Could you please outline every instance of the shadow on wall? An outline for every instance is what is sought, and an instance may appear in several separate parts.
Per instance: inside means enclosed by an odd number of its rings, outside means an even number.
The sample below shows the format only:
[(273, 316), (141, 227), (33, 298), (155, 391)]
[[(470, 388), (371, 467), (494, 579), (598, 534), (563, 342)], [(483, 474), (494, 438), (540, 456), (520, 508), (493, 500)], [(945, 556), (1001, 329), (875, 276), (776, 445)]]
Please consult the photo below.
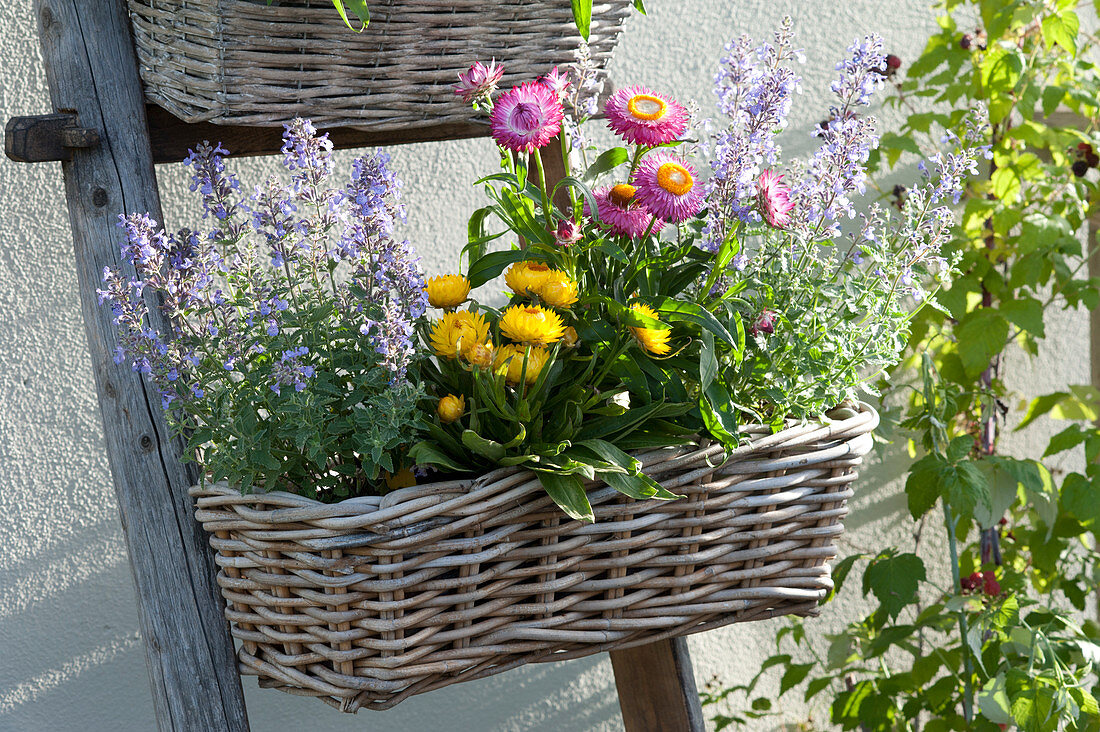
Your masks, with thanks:
[[(41, 563), (34, 557), (21, 557), (0, 570), (0, 707), (0, 732), (31, 732), (48, 729), (79, 729), (85, 732), (152, 729), (153, 715), (141, 638), (138, 633), (133, 591), (120, 528), (115, 520), (91, 526), (48, 548), (52, 562)], [(483, 680), (461, 684), (408, 700), (392, 710), (345, 715), (315, 700), (258, 688), (252, 676), (244, 679), (252, 730), (360, 730), (380, 724), (407, 732), (438, 730), (443, 723), (452, 730), (551, 731), (570, 729), (612, 732), (621, 725), (608, 658), (604, 655), (567, 662), (534, 665)]]

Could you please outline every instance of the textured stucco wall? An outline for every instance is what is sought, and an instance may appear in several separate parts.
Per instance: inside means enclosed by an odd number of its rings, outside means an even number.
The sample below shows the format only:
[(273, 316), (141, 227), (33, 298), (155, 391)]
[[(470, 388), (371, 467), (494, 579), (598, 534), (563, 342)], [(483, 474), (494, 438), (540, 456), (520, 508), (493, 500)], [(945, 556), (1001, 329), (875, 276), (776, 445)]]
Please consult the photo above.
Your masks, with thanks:
[[(21, 166), (5, 161), (0, 164), (4, 214), (0, 219), (0, 594), (0, 731), (73, 730), (88, 732), (152, 729), (153, 717), (128, 566), (110, 480), (77, 299), (69, 229), (58, 165)], [(726, 39), (745, 32), (762, 39), (785, 13), (793, 14), (808, 59), (804, 71), (806, 94), (797, 101), (788, 150), (808, 151), (807, 131), (823, 114), (833, 63), (855, 36), (874, 29), (905, 59), (912, 59), (932, 26), (927, 0), (853, 0), (801, 3), (766, 0), (649, 0), (650, 17), (630, 19), (611, 70), (617, 84), (642, 82), (698, 100), (704, 112), (713, 108), (709, 86), (716, 60)], [(244, 681), (253, 729), (392, 730), (613, 730), (621, 727), (609, 661), (604, 657), (531, 667), (411, 699), (388, 713), (344, 716), (315, 701), (258, 689), (253, 678)], [(465, 237), (465, 218), (480, 203), (469, 183), (491, 166), (491, 146), (481, 140), (417, 145), (392, 150), (412, 214), (406, 231), (432, 273), (449, 269)], [(0, 108), (5, 116), (50, 112), (29, 0), (0, 7)], [(870, 550), (906, 537), (896, 483), (897, 461), (882, 460), (869, 467), (854, 504), (846, 542)], [(690, 639), (700, 685), (716, 674), (729, 681), (745, 680), (769, 647), (782, 620), (715, 631)], [(1088, 379), (1085, 324), (1080, 316), (1051, 328), (1081, 352), (1033, 374), (1052, 383), (1082, 383)], [(174, 226), (194, 210), (180, 170), (160, 169), (167, 221)], [(825, 632), (855, 611), (837, 602), (809, 626), (812, 635)], [(236, 166), (243, 180), (255, 180), (275, 168), (274, 161), (251, 160)]]

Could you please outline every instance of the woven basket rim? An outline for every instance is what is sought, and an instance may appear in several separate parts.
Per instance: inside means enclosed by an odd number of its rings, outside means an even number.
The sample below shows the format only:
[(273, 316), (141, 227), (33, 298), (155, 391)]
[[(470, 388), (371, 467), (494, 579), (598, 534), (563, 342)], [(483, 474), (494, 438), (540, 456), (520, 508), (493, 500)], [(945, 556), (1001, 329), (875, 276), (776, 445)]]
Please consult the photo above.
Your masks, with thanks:
[[(236, 504), (262, 504), (269, 507), (268, 512), (281, 514), (278, 518), (271, 516), (271, 523), (361, 517), (382, 512), (389, 513), (401, 505), (419, 499), (433, 497), (439, 500), (447, 496), (466, 495), (520, 474), (533, 474), (523, 465), (496, 468), (484, 474), (396, 489), (383, 496), (352, 497), (333, 503), (325, 503), (309, 497), (285, 491), (260, 492), (244, 494), (224, 481), (193, 485), (188, 492), (202, 510), (204, 501), (231, 498)], [(743, 424), (738, 431), (744, 435), (761, 435), (756, 441), (750, 438), (727, 455), (719, 444), (659, 448), (635, 453), (645, 468), (659, 457), (661, 462), (669, 460), (698, 461), (701, 457), (722, 464), (778, 443), (796, 440), (799, 445), (824, 440), (849, 440), (869, 433), (877, 427), (880, 420), (878, 412), (866, 402), (856, 402), (854, 406), (855, 416), (834, 420), (824, 414), (815, 419), (802, 422), (790, 421), (785, 429), (773, 432), (770, 426), (761, 424)]]

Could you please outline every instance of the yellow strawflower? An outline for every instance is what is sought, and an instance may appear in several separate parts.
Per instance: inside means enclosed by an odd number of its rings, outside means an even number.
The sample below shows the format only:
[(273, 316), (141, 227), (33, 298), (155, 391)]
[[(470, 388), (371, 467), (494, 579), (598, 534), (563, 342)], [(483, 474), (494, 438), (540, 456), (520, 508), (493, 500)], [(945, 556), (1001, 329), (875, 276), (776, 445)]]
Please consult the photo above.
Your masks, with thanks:
[(393, 475), (383, 471), (384, 478), (386, 485), (389, 490), (395, 490), (416, 485), (416, 479), (413, 472), (410, 468), (406, 468)]
[[(639, 327), (631, 327), (630, 329), (638, 342), (645, 350), (659, 356), (665, 355), (672, 349), (668, 342), (671, 336), (671, 330)], [(630, 310), (658, 320), (658, 314), (650, 307), (641, 303), (635, 303), (630, 306)]]
[(529, 261), (522, 261), (512, 265), (505, 274), (505, 282), (512, 291), (519, 295), (527, 295), (531, 292), (537, 292), (539, 288), (553, 270), (547, 265), (539, 262)]
[(539, 288), (535, 291), (541, 301), (550, 306), (561, 309), (567, 309), (578, 301), (578, 285), (563, 272), (557, 271), (551, 271)]
[(563, 345), (567, 348), (573, 348), (579, 344), (579, 337), (575, 329), (571, 325), (564, 330), (562, 339)]
[(471, 287), (469, 280), (464, 276), (455, 274), (448, 274), (431, 278), (427, 282), (426, 288), (430, 305), (434, 307), (450, 310), (465, 302), (469, 294)]
[(482, 315), (465, 311), (445, 312), (442, 317), (434, 322), (430, 334), (430, 345), (437, 356), (447, 358), (456, 358), (459, 354), (463, 355), (470, 349), (487, 339), (489, 326)]
[[(549, 352), (546, 348), (538, 346), (530, 347), (529, 354), (526, 346), (508, 344), (498, 347), (495, 352), (494, 369), (499, 373), (504, 373), (507, 383), (515, 385), (523, 381), (530, 385), (536, 382), (549, 357)], [(525, 356), (527, 360), (526, 373), (523, 368)]]
[(523, 306), (517, 305), (508, 308), (504, 311), (499, 321), (501, 333), (511, 340), (520, 343), (536, 345), (546, 345), (557, 341), (563, 336), (564, 328), (561, 318), (555, 312), (536, 305)]
[(469, 364), (483, 368), (488, 368), (492, 365), (494, 346), (490, 343), (478, 343), (463, 352), (463, 357)]
[(437, 407), (437, 413), (442, 423), (447, 424), (454, 422), (461, 418), (465, 411), (465, 401), (463, 396), (459, 395), (448, 394), (439, 400)]

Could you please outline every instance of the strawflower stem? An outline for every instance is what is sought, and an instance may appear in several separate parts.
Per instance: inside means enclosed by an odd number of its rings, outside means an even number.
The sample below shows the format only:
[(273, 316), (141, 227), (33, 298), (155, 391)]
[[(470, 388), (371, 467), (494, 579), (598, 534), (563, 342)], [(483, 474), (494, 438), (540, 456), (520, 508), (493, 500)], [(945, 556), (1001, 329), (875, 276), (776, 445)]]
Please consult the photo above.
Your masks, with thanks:
[(551, 206), (548, 192), (544, 167), (540, 153), (536, 151), (532, 156), (534, 158), (539, 178), (540, 189), (544, 219), (547, 229), (552, 232), (554, 228), (552, 221)]

